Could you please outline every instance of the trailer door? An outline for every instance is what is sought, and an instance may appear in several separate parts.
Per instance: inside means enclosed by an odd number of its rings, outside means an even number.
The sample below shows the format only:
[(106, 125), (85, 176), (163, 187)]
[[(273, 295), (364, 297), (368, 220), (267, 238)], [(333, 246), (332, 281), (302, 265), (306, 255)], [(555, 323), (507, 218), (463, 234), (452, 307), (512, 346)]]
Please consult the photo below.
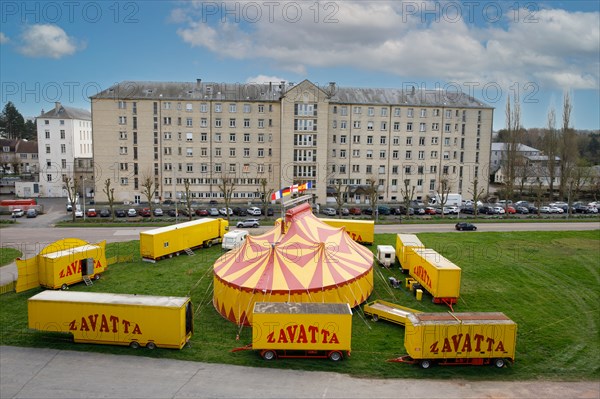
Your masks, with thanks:
[(193, 332), (193, 309), (191, 301), (188, 301), (186, 305), (186, 313), (185, 311), (186, 317), (186, 335), (187, 335)]
[(89, 276), (94, 274), (94, 259), (92, 258), (86, 258), (81, 260), (81, 271), (83, 276)]

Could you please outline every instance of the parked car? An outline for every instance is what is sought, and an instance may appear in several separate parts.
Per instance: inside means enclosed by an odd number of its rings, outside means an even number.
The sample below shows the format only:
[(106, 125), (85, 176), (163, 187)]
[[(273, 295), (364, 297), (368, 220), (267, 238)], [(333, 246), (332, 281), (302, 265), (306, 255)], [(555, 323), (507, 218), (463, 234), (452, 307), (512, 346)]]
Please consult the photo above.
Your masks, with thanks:
[(343, 216), (347, 216), (351, 213), (349, 213), (349, 209), (347, 208), (341, 208), (340, 211), (341, 215)]
[(462, 214), (463, 213), (468, 214), (474, 214), (474, 208), (471, 206), (466, 206), (461, 209)]
[(207, 211), (209, 212), (209, 216), (219, 216), (220, 214), (219, 210), (216, 208), (211, 208)]
[(373, 209), (371, 207), (367, 207), (369, 208), (366, 208), (362, 210), (362, 214), (368, 215), (372, 215), (373, 213)]
[(252, 207), (247, 209), (247, 214), (254, 216), (261, 216), (262, 214), (262, 212), (260, 208), (256, 207)]
[(210, 200), (209, 203), (209, 205), (216, 205), (218, 204), (217, 200)]
[(515, 214), (517, 213), (516, 209), (512, 206), (507, 206), (505, 209), (506, 213), (509, 214)]
[(104, 208), (105, 209), (101, 209), (100, 213), (99, 211), (99, 216), (102, 217), (110, 217), (111, 215), (110, 209)]
[(541, 207), (540, 207), (539, 211), (541, 212), (539, 213), (544, 213), (548, 214), (551, 213), (550, 207), (548, 206), (543, 206)]
[(557, 214), (561, 214), (565, 212), (563, 208), (556, 206), (550, 206), (550, 213)]
[(83, 212), (81, 209), (76, 209), (75, 212), (75, 217), (78, 218), (83, 218), (84, 213)]
[(160, 208), (156, 208), (155, 210), (154, 208), (153, 214), (154, 212), (154, 216), (159, 217), (163, 216), (163, 214), (164, 214), (162, 209)]
[(329, 216), (335, 216), (336, 214), (336, 210), (333, 208), (322, 208), (321, 211), (322, 214)]
[(26, 217), (29, 218), (33, 218), (37, 217), (37, 210), (33, 208), (31, 208), (26, 211)]
[(494, 208), (489, 206), (482, 206), (478, 208), (478, 213), (481, 214), (494, 214)]
[(273, 216), (274, 214), (274, 210), (272, 208), (268, 208), (267, 211), (267, 216)]
[(524, 207), (528, 208), (530, 205), (528, 201), (518, 201), (513, 205), (516, 207)]
[(531, 206), (527, 207), (527, 208), (530, 214), (537, 214), (538, 212), (538, 208), (534, 206)]
[(12, 210), (11, 215), (12, 218), (19, 218), (24, 216), (24, 212), (23, 209), (17, 208), (16, 208)]
[(221, 208), (218, 211), (220, 215), (225, 216), (229, 215), (229, 216), (233, 215), (233, 210), (231, 208), (227, 208), (227, 210), (225, 207)]
[(129, 217), (135, 217), (137, 216), (137, 212), (136, 209), (132, 208), (130, 208), (129, 210), (128, 208), (127, 215)]
[(203, 216), (201, 217), (209, 216), (209, 214), (208, 210), (204, 209), (196, 209), (195, 214), (198, 216)]
[(118, 217), (125, 217), (127, 216), (127, 212), (125, 210), (121, 209), (117, 209), (116, 211), (115, 209), (115, 216)]
[(97, 217), (97, 213), (95, 209), (93, 208), (91, 208), (86, 211), (86, 216), (89, 217)]
[(549, 207), (557, 207), (561, 208), (568, 207), (568, 204), (564, 202), (560, 201), (558, 201), (549, 204)]
[(179, 210), (174, 209), (170, 209), (169, 211), (168, 209), (167, 215), (171, 217), (176, 217), (181, 215), (181, 211)]
[(474, 224), (470, 223), (462, 222), (460, 222), (455, 225), (455, 229), (459, 231), (475, 231), (478, 229), (477, 228)]
[(450, 206), (449, 208), (448, 206), (449, 212), (450, 214), (454, 214), (458, 215), (460, 212), (460, 208), (456, 206)]
[(523, 214), (527, 214), (529, 213), (529, 209), (527, 207), (523, 206), (517, 206), (515, 209), (516, 213)]
[(239, 216), (246, 216), (248, 213), (246, 209), (240, 207), (236, 207), (232, 209), (234, 215)]
[(424, 210), (426, 215), (435, 215), (436, 213), (436, 208), (432, 207), (426, 207)]
[(139, 215), (143, 217), (150, 217), (152, 214), (150, 210), (150, 208), (143, 208), (139, 210)]
[(414, 213), (418, 215), (424, 215), (425, 213), (425, 209), (422, 207), (416, 207), (418, 208), (414, 208)]
[(352, 215), (361, 215), (362, 213), (361, 209), (356, 207), (353, 207), (349, 209), (349, 214)]
[(240, 221), (236, 224), (236, 227), (241, 228), (245, 228), (249, 227), (258, 228), (260, 225), (260, 223), (258, 219), (244, 219), (246, 220)]
[(166, 206), (172, 205), (174, 204), (173, 200), (170, 200), (168, 199), (163, 201), (163, 205), (168, 205)]
[(497, 206), (493, 208), (493, 213), (496, 214), (505, 214), (506, 212), (504, 208), (500, 206)]
[(391, 213), (391, 211), (389, 207), (385, 206), (378, 206), (378, 211), (379, 215), (390, 215)]

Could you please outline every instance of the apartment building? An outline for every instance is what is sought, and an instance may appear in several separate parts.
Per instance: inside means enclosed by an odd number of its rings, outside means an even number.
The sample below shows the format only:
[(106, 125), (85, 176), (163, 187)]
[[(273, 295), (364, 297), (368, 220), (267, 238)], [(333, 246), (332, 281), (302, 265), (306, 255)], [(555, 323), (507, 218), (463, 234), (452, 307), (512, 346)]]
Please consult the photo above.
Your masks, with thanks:
[(63, 106), (60, 102), (56, 102), (54, 108), (46, 112), (42, 111), (40, 116), (36, 118), (37, 127), (39, 168), (39, 195), (47, 197), (66, 197), (67, 193), (64, 187), (63, 178), (78, 179), (78, 185), (81, 189), (80, 195), (85, 193), (85, 198), (92, 198), (94, 194), (93, 173), (92, 123), (90, 111), (82, 109)]
[(341, 182), (349, 202), (364, 203), (368, 198), (358, 188), (366, 186), (371, 180), (376, 181), (380, 200), (393, 202), (402, 200), (401, 190), (405, 183), (415, 187), (415, 197), (422, 199), (431, 191), (438, 191), (442, 180), (447, 182), (452, 192), (467, 194), (474, 178), (479, 178), (479, 186), (486, 186), (489, 167), (493, 109), (467, 94), (436, 91), (337, 87), (334, 82), (322, 87), (306, 80), (296, 85), (280, 82), (268, 84), (249, 84), (209, 83), (199, 80), (189, 83), (161, 82), (122, 82), (92, 97), (92, 117), (96, 187), (110, 178), (118, 201), (144, 201), (142, 182), (152, 179), (158, 186), (156, 199), (180, 199), (184, 192), (184, 181), (189, 181), (192, 200), (217, 199), (222, 195), (218, 185), (223, 177), (235, 178), (234, 200), (242, 202), (261, 197), (261, 180), (266, 179), (268, 188), (274, 189), (308, 181), (312, 182), (310, 193), (318, 203), (328, 202), (328, 187)]

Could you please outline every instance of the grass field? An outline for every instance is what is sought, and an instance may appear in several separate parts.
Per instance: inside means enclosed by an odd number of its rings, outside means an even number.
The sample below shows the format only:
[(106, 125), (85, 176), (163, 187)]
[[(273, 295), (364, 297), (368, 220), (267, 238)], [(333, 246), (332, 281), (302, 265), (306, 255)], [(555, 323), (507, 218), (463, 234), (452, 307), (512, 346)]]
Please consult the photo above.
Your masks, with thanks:
[[(30, 331), (27, 327), (27, 298), (40, 291), (34, 290), (19, 294), (11, 293), (0, 296), (0, 344), (158, 357), (274, 368), (332, 371), (367, 377), (396, 378), (410, 377), (520, 380), (541, 379), (564, 380), (597, 380), (600, 376), (600, 231), (585, 232), (437, 233), (419, 234), (421, 241), (462, 267), (461, 297), (454, 311), (501, 311), (519, 324), (515, 365), (501, 370), (490, 367), (435, 367), (426, 371), (410, 365), (384, 361), (406, 353), (403, 346), (404, 328), (382, 321), (376, 323), (365, 317), (359, 308), (354, 309), (351, 358), (338, 363), (325, 360), (281, 360), (266, 362), (252, 351), (230, 353), (231, 349), (251, 342), (251, 328), (241, 328), (223, 319), (212, 307), (212, 263), (222, 253), (218, 247), (196, 251), (196, 256), (180, 256), (153, 264), (138, 261), (113, 265), (91, 288), (81, 284), (71, 287), (71, 290), (160, 295), (191, 296), (195, 307), (195, 330), (190, 346), (180, 351), (163, 349), (153, 350), (73, 343), (69, 335)], [(369, 300), (384, 299), (423, 311), (447, 312), (447, 307), (433, 304), (427, 295), (419, 303), (408, 290), (391, 288), (388, 276), (403, 277), (396, 266), (390, 270), (375, 266), (375, 289)], [(134, 253), (139, 258), (139, 241), (108, 244), (107, 256)], [(379, 244), (395, 244), (395, 235), (377, 235), (372, 250)]]

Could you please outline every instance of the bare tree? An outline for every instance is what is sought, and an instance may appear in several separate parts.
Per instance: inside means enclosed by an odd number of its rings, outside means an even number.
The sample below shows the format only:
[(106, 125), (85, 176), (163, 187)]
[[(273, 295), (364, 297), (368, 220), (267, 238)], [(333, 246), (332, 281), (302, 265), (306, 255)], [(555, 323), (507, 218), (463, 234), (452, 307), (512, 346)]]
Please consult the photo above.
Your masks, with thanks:
[(149, 175), (147, 175), (142, 178), (141, 188), (142, 186), (142, 194), (146, 197), (149, 207), (151, 216), (153, 213), (153, 198), (155, 194), (159, 189), (159, 184), (155, 181), (153, 177)]
[(76, 216), (76, 209), (77, 209), (79, 185), (77, 179), (73, 179), (65, 175), (63, 177), (63, 187), (67, 192), (67, 197), (72, 207), (72, 221), (75, 222)]
[(111, 187), (111, 182), (110, 178), (109, 178), (105, 180), (104, 185), (103, 192), (106, 194), (110, 209), (111, 215), (111, 219), (113, 222), (115, 218), (114, 211), (114, 188)]
[(378, 194), (378, 188), (376, 179), (373, 177), (369, 177), (366, 181), (368, 186), (365, 192), (369, 199), (370, 204), (372, 209), (372, 217), (375, 221), (377, 219), (378, 209), (377, 204), (379, 195)]
[(223, 175), (219, 178), (218, 188), (223, 195), (224, 200), (225, 204), (225, 212), (227, 217), (228, 225), (230, 222), (230, 217), (229, 212), (230, 204), (233, 193), (236, 189), (236, 185), (235, 178)]
[(447, 202), (448, 198), (451, 188), (449, 182), (447, 178), (444, 178), (440, 180), (440, 194), (439, 192), (440, 199), (441, 213), (441, 217), (444, 218), (444, 209), (445, 205)]
[(502, 164), (505, 176), (506, 197), (509, 199), (514, 195), (514, 185), (516, 178), (516, 173), (519, 154), (519, 149), (522, 139), (522, 129), (520, 123), (520, 113), (521, 115), (519, 100), (515, 93), (513, 100), (514, 104), (511, 108), (511, 103), (510, 96), (508, 97), (505, 111), (506, 123), (506, 139), (502, 153)]
[(262, 211), (263, 215), (267, 215), (267, 209), (269, 202), (270, 204), (271, 196), (274, 191), (274, 189), (266, 187), (268, 186), (268, 180), (265, 178), (260, 179), (261, 191), (260, 193), (261, 197)]
[(336, 201), (338, 217), (341, 218), (342, 214), (341, 210), (343, 206), (346, 202), (349, 186), (342, 187), (342, 179), (336, 179), (336, 183), (333, 185), (334, 191), (334, 197)]
[(524, 193), (525, 184), (526, 184), (531, 174), (531, 171), (526, 157), (520, 156), (517, 161), (517, 165), (516, 177), (518, 177), (518, 181), (519, 197), (522, 198)]
[(572, 110), (572, 106), (569, 93), (567, 91), (564, 96), (563, 105), (563, 121), (561, 132), (561, 136), (560, 155), (561, 161), (559, 165), (560, 173), (559, 195), (563, 200), (566, 196), (568, 177), (576, 164), (578, 154), (577, 149), (577, 136), (575, 130), (570, 127), (570, 119)]
[(190, 182), (188, 178), (183, 179), (184, 187), (186, 209), (186, 212), (189, 220), (191, 221), (193, 217), (193, 212), (191, 203), (192, 199), (190, 187)]
[(475, 218), (479, 217), (478, 216), (478, 202), (485, 192), (485, 188), (479, 188), (479, 185), (478, 178), (474, 178), (472, 186), (468, 193), (471, 193), (473, 197), (473, 213)]
[(404, 204), (406, 217), (408, 218), (410, 215), (409, 211), (410, 205), (414, 198), (414, 194), (416, 189), (415, 185), (410, 186), (410, 179), (404, 179), (403, 184), (404, 182), (404, 188), (400, 188), (400, 193), (403, 197)]
[(547, 157), (546, 171), (545, 173), (548, 177), (548, 183), (550, 196), (551, 200), (554, 196), (554, 183), (556, 178), (557, 164), (556, 158), (559, 152), (559, 145), (558, 134), (556, 128), (556, 114), (553, 108), (549, 111), (548, 116), (547, 129), (545, 130), (542, 142), (542, 146), (544, 153)]
[(535, 192), (536, 196), (535, 204), (537, 211), (538, 218), (541, 214), (541, 209), (543, 198), (544, 189), (543, 188), (543, 183), (542, 179), (539, 178), (541, 177), (536, 177), (536, 178)]

